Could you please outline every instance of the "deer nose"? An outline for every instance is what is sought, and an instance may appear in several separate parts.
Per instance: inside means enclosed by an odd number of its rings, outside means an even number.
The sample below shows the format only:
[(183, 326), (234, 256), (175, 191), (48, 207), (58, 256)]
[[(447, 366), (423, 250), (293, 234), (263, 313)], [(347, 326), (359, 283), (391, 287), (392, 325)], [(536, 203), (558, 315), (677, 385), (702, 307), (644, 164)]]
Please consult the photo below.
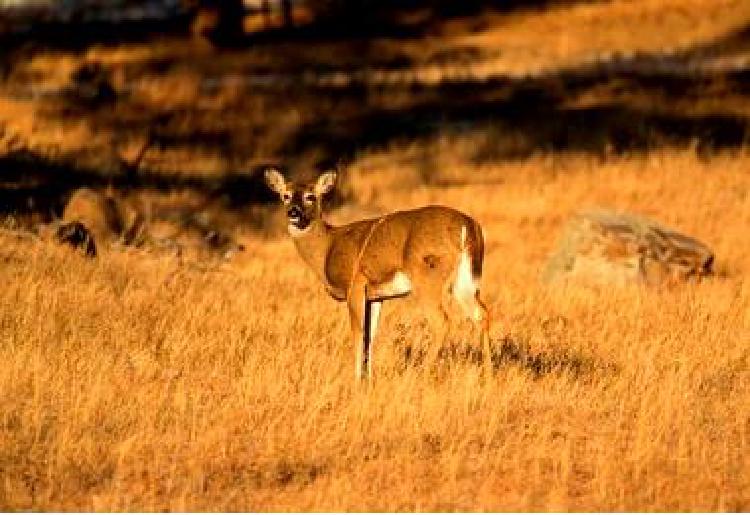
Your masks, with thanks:
[(298, 206), (294, 205), (289, 208), (287, 212), (287, 216), (290, 218), (300, 218), (302, 215), (302, 211)]

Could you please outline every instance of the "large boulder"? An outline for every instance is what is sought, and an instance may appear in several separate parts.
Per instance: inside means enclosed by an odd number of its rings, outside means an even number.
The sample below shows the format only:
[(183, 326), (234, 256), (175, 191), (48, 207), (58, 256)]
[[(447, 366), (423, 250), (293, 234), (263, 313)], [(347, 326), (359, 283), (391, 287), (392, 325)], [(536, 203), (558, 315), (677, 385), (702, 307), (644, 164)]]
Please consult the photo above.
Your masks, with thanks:
[(714, 253), (706, 245), (692, 237), (678, 232), (659, 223), (636, 215), (600, 210), (579, 213), (569, 222), (556, 250), (548, 262), (543, 274), (543, 280), (553, 281), (562, 279), (588, 283), (611, 284), (641, 283), (650, 284), (665, 284), (698, 279), (713, 274)]

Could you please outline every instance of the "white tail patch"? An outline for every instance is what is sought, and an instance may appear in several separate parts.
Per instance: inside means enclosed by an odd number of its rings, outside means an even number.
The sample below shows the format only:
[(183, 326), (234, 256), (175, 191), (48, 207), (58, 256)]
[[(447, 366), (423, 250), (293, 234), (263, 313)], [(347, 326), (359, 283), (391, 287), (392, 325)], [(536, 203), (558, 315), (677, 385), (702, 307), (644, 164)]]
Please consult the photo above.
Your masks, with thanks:
[(482, 315), (480, 310), (475, 300), (476, 293), (479, 287), (476, 280), (473, 276), (471, 258), (466, 242), (466, 227), (462, 225), (461, 234), (461, 249), (457, 266), (456, 273), (453, 285), (453, 295), (467, 316), (475, 320), (479, 320)]

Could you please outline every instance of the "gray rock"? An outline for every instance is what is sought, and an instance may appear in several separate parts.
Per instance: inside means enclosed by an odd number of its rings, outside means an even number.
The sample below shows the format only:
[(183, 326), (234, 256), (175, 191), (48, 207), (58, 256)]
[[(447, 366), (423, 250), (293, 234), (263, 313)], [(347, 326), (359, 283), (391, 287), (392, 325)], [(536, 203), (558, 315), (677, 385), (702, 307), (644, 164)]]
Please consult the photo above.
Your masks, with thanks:
[(659, 223), (636, 215), (597, 210), (579, 213), (569, 222), (556, 250), (549, 260), (543, 274), (543, 280), (549, 282), (562, 279), (588, 283), (611, 284), (643, 283), (648, 284), (671, 284), (682, 281), (698, 279), (713, 274), (714, 252), (703, 243), (692, 237), (680, 233)]

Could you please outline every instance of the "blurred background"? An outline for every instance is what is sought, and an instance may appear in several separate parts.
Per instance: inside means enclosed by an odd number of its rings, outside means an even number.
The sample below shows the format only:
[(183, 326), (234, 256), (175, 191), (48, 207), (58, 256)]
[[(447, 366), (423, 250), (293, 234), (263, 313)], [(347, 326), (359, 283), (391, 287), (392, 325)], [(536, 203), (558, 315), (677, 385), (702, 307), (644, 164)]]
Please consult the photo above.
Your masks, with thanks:
[(495, 181), (491, 164), (582, 154), (603, 160), (673, 148), (694, 150), (701, 159), (745, 148), (750, 137), (750, 2), (739, 0), (397, 0), (0, 0), (0, 216), (12, 216), (14, 224), (32, 228), (60, 217), (71, 193), (83, 185), (146, 202), (153, 217), (199, 212), (209, 225), (231, 232), (238, 227), (265, 233), (274, 231), (270, 194), (259, 180), (259, 166), (270, 163), (286, 166), (292, 175), (309, 174), (336, 163), (345, 173), (338, 201), (371, 202), (394, 186), (403, 187)]

